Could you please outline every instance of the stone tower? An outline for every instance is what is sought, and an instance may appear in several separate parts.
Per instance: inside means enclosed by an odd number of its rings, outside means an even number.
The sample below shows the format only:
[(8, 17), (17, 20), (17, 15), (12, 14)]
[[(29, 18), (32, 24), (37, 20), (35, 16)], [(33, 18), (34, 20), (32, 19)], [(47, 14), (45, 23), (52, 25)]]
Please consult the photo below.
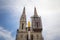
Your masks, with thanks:
[(21, 18), (20, 19), (20, 24), (19, 31), (25, 31), (26, 29), (26, 16), (25, 11), (25, 7), (24, 7)]
[(34, 32), (41, 32), (42, 30), (42, 28), (41, 17), (40, 18), (37, 14), (36, 8), (34, 8), (34, 15), (31, 17), (32, 21), (32, 28)]
[(17, 31), (16, 40), (26, 40), (26, 33), (27, 35), (26, 26), (26, 17), (25, 10), (25, 6), (23, 9), (22, 15), (20, 19), (20, 26), (18, 30)]
[[(34, 14), (31, 18), (32, 23), (31, 21), (31, 23), (32, 25), (30, 25), (30, 22), (28, 22), (28, 27), (26, 27), (26, 23), (27, 25), (26, 20), (25, 7), (24, 7), (22, 15), (20, 19), (20, 26), (18, 30), (17, 31), (16, 40), (43, 40), (42, 33), (42, 28), (41, 17), (39, 17), (37, 13), (36, 8), (34, 8)], [(29, 26), (33, 26), (31, 27)]]
[(36, 40), (43, 40), (42, 33), (42, 28), (41, 17), (39, 17), (37, 13), (36, 8), (34, 8), (34, 14), (31, 18), (32, 23), (30, 24), (32, 24), (32, 28), (33, 32), (32, 31), (33, 37), (33, 39)]

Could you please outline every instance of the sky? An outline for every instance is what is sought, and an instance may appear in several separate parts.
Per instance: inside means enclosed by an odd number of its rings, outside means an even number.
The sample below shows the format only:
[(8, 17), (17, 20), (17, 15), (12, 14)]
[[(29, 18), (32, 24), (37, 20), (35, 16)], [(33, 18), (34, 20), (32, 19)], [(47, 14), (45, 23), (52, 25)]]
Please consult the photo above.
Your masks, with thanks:
[(15, 40), (16, 38), (17, 29), (19, 28), (19, 23), (22, 12), (24, 7), (25, 7), (26, 11), (27, 21), (32, 19), (29, 18), (34, 14), (34, 8), (35, 6), (37, 10), (37, 14), (40, 16), (41, 16), (42, 21), (42, 25), (43, 29), (42, 33), (44, 40), (60, 40), (60, 0), (0, 0), (0, 40)]

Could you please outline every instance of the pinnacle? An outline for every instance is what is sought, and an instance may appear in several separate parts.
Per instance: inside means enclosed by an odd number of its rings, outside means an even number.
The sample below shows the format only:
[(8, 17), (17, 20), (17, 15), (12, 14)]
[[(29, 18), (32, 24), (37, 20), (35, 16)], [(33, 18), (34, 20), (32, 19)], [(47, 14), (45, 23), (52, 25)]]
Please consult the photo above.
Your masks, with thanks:
[(36, 7), (34, 7), (34, 16), (37, 17), (38, 15), (37, 14)]
[(20, 16), (25, 18), (26, 17), (25, 10), (25, 6), (23, 9), (22, 16)]

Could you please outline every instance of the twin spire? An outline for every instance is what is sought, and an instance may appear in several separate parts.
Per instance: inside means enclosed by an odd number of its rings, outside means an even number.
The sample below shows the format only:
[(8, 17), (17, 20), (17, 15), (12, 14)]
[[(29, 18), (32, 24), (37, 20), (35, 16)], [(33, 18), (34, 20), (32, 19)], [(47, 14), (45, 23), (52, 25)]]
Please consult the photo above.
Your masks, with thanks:
[[(26, 19), (25, 8), (24, 6), (22, 14), (21, 19), (23, 18)], [(38, 15), (37, 14), (36, 7), (34, 7), (34, 13), (33, 17), (37, 17)], [(28, 21), (28, 27), (30, 27), (30, 21)]]
[[(34, 7), (34, 17), (35, 17), (39, 16), (37, 14), (36, 7)], [(26, 16), (25, 12), (25, 8), (24, 6), (22, 16), (20, 16), (25, 18)]]

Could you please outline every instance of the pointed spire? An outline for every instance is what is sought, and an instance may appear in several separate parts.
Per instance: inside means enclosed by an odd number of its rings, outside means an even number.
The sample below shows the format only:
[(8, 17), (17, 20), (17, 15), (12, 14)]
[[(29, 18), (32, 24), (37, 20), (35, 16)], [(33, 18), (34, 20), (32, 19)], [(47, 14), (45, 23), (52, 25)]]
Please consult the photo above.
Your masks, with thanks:
[(25, 8), (24, 6), (21, 18), (26, 18), (25, 9)]
[(37, 17), (38, 15), (37, 14), (36, 7), (34, 7), (34, 16)]
[(25, 14), (25, 6), (23, 9), (23, 14)]

